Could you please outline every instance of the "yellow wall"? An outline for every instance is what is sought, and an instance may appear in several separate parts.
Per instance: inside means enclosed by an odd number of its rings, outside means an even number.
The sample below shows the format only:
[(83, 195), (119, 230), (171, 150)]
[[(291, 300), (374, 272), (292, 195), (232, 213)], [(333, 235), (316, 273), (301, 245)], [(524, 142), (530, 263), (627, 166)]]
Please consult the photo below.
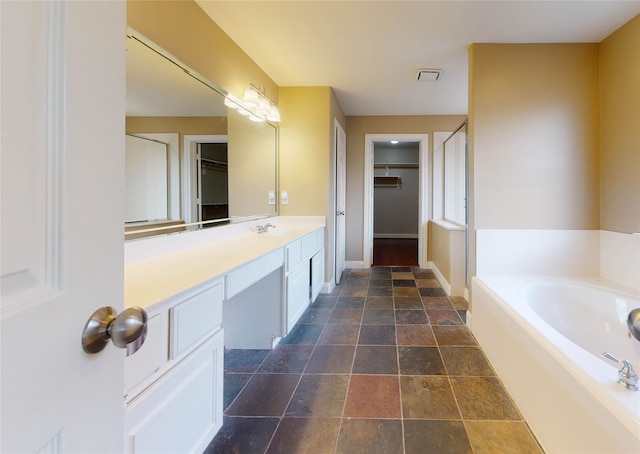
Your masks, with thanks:
[(465, 119), (466, 115), (443, 115), (441, 116), (350, 116), (346, 118), (347, 148), (347, 190), (346, 221), (346, 261), (363, 261), (363, 239), (364, 182), (365, 134), (429, 134), (429, 153), (433, 148), (433, 132), (438, 131), (454, 131)]
[(280, 215), (328, 215), (329, 199), (330, 154), (332, 150), (330, 139), (331, 116), (330, 103), (332, 90), (328, 87), (281, 87), (279, 106), (282, 120), (280, 126), (279, 181), (281, 191), (287, 191), (289, 196), (289, 205), (282, 205)]
[(180, 134), (180, 147), (182, 147), (182, 136), (187, 135), (227, 135), (227, 117), (127, 117), (125, 129), (127, 133), (164, 133), (171, 132)]
[(230, 110), (228, 114), (228, 176), (229, 214), (230, 218), (270, 214), (275, 213), (275, 205), (269, 205), (269, 192), (277, 190), (277, 160), (274, 151), (274, 144), (277, 140), (277, 132), (269, 123), (250, 121), (236, 110)]
[(612, 34), (600, 44), (600, 103), (601, 113), (600, 174), (601, 182), (600, 203), (601, 207), (600, 222), (602, 229), (626, 233), (640, 232), (640, 15), (636, 17)]
[(279, 190), (288, 192), (289, 204), (280, 206), (280, 215), (301, 215), (324, 216), (327, 223), (325, 234), (325, 281), (331, 283), (335, 268), (335, 234), (331, 216), (335, 212), (334, 167), (335, 119), (345, 128), (345, 116), (331, 87), (281, 87), (280, 91), (279, 106), (282, 120), (280, 124), (279, 173)]
[(210, 19), (193, 0), (162, 1), (148, 0), (127, 0), (127, 25), (131, 27), (172, 54), (185, 64), (201, 74), (221, 88), (240, 98), (251, 82), (257, 86), (263, 86), (267, 94), (277, 102), (278, 87), (269, 76), (257, 66), (253, 60), (232, 41), (214, 21)]
[(433, 222), (430, 222), (428, 231), (429, 233), (429, 260), (435, 264), (447, 282), (451, 283), (451, 239), (452, 231), (445, 228)]
[(475, 221), (475, 229), (599, 229), (598, 123), (598, 44), (475, 44), (471, 54), (473, 97), (470, 124), (473, 134)]

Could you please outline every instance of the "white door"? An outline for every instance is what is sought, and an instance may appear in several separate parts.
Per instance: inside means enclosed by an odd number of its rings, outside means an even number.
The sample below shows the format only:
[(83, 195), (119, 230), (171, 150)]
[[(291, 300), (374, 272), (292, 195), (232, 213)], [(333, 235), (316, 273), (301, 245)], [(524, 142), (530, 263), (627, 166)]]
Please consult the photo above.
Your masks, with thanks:
[(336, 154), (336, 215), (335, 217), (336, 221), (335, 233), (336, 237), (335, 266), (335, 276), (336, 284), (340, 283), (342, 274), (345, 268), (345, 217), (346, 195), (346, 133), (339, 123), (335, 120)]
[(1, 1), (1, 11), (1, 269), (2, 288), (1, 329), (1, 451), (7, 453), (26, 452), (123, 452), (123, 351), (110, 344), (100, 354), (87, 355), (80, 344), (83, 325), (97, 307), (109, 305), (121, 311), (123, 303), (124, 136), (126, 2), (11, 2)]

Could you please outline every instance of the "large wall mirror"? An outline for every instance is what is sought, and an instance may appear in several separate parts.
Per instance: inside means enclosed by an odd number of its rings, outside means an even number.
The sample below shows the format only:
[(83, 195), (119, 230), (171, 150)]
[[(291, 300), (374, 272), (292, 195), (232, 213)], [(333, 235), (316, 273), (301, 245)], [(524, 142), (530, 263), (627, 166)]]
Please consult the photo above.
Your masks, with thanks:
[(212, 227), (277, 215), (277, 128), (269, 122), (251, 120), (227, 98), (223, 91), (133, 30), (127, 33), (126, 80), (127, 91), (126, 122), (125, 240)]

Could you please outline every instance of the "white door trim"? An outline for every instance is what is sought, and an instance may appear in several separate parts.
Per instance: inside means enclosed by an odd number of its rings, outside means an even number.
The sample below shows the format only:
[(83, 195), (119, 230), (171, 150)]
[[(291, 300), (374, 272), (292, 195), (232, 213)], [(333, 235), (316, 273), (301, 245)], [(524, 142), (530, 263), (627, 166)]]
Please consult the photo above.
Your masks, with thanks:
[(365, 134), (364, 198), (363, 221), (363, 264), (365, 268), (371, 267), (373, 256), (373, 198), (374, 192), (373, 185), (374, 143), (383, 141), (398, 140), (402, 142), (419, 142), (419, 192), (418, 263), (420, 267), (425, 267), (427, 263), (427, 242), (425, 225), (429, 219), (428, 205), (429, 197), (428, 164), (428, 134)]
[(228, 143), (228, 135), (185, 135), (183, 139), (182, 159), (181, 160), (182, 165), (181, 172), (182, 181), (181, 185), (183, 218), (187, 224), (198, 222), (198, 211), (196, 198), (198, 193), (197, 186), (197, 180), (194, 173), (198, 171), (196, 164), (196, 155), (198, 143)]

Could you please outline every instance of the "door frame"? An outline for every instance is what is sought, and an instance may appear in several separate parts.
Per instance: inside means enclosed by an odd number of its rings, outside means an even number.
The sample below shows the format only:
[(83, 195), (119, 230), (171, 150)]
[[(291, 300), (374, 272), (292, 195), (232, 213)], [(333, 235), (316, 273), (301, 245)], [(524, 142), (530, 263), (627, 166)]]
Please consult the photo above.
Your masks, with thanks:
[(183, 217), (186, 224), (190, 224), (199, 222), (199, 211), (198, 207), (200, 202), (197, 197), (199, 193), (197, 185), (199, 181), (195, 172), (199, 171), (197, 164), (197, 158), (198, 144), (203, 143), (228, 143), (228, 135), (185, 135), (183, 138), (183, 146), (181, 164), (181, 190)]
[(429, 220), (429, 190), (428, 165), (429, 159), (428, 134), (365, 134), (364, 190), (363, 225), (363, 266), (367, 268), (371, 267), (373, 256), (373, 239), (374, 189), (373, 185), (374, 167), (374, 143), (379, 142), (395, 140), (402, 142), (419, 142), (419, 186), (418, 264), (421, 268), (427, 265), (427, 246), (426, 225)]

